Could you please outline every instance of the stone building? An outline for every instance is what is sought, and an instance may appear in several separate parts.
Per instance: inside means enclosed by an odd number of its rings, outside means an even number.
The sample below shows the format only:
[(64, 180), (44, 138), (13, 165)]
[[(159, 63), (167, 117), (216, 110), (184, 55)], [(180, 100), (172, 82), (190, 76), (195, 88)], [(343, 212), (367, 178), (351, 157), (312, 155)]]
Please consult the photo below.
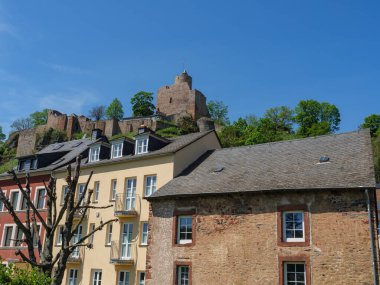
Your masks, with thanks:
[(243, 147), (222, 149), (208, 152), (180, 175), (147, 199), (151, 202), (148, 243), (146, 284), (192, 284), (225, 285), (286, 284), (298, 285), (313, 284), (378, 284), (379, 246), (376, 230), (376, 200), (375, 183), (370, 136), (368, 130), (363, 131)]

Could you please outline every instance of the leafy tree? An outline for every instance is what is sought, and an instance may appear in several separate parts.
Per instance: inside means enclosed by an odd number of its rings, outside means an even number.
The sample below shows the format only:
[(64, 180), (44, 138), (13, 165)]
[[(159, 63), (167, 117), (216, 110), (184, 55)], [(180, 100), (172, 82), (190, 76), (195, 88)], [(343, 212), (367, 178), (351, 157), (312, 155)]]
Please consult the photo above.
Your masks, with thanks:
[(103, 105), (98, 105), (100, 106), (95, 106), (92, 108), (91, 109), (89, 113), (89, 117), (97, 121), (104, 119), (104, 118), (106, 114), (106, 107)]
[(11, 264), (7, 266), (0, 266), (0, 284), (5, 285), (49, 285), (52, 283), (52, 279), (46, 274), (42, 272), (36, 268), (19, 268)]
[(48, 117), (48, 109), (43, 109), (42, 111), (38, 111), (31, 114), (30, 113), (30, 118), (34, 127), (37, 126), (41, 125), (45, 125), (47, 123)]
[(34, 127), (33, 122), (31, 118), (29, 117), (27, 118), (23, 118), (15, 120), (11, 125), (12, 130), (15, 131), (21, 131), (26, 129), (30, 129)]
[(295, 109), (295, 115), (294, 120), (299, 126), (297, 132), (300, 136), (305, 137), (313, 136), (331, 133), (335, 132), (339, 129), (340, 119), (340, 113), (338, 109), (335, 105), (324, 102), (321, 103), (315, 100), (301, 100), (298, 104)]
[(122, 119), (124, 115), (122, 103), (116, 98), (111, 102), (111, 103), (106, 110), (106, 114), (108, 119), (113, 119), (120, 120)]
[[(48, 276), (53, 276), (52, 285), (61, 285), (69, 256), (77, 249), (85, 247), (92, 248), (93, 244), (87, 240), (105, 226), (118, 220), (112, 219), (102, 222), (92, 230), (79, 239), (73, 242), (73, 238), (86, 217), (88, 209), (103, 209), (111, 207), (113, 205), (103, 206), (92, 205), (92, 196), (93, 190), (88, 189), (92, 176), (91, 172), (86, 183), (82, 194), (76, 199), (77, 184), (80, 174), (80, 166), (81, 156), (76, 158), (76, 163), (73, 176), (70, 163), (67, 167), (67, 175), (66, 180), (68, 187), (68, 191), (61, 207), (57, 206), (57, 196), (56, 179), (52, 174), (46, 186), (45, 184), (46, 214), (45, 220), (37, 209), (31, 196), (30, 177), (27, 173), (24, 187), (13, 169), (9, 172), (18, 186), (22, 196), (26, 203), (26, 216), (22, 219), (18, 216), (10, 201), (0, 187), (0, 200), (10, 215), (17, 226), (22, 232), (25, 238), (17, 241), (26, 244), (27, 254), (20, 250), (16, 250), (16, 255), (19, 255), (22, 259), (33, 267), (44, 273)], [(63, 231), (61, 236), (62, 242), (59, 251), (55, 256), (53, 253), (53, 242), (59, 228), (63, 223)], [(44, 241), (41, 240), (38, 229), (37, 222), (41, 224), (45, 232)], [(80, 214), (79, 222), (74, 223), (74, 216)], [(37, 251), (35, 251), (35, 241), (37, 241)], [(36, 252), (40, 258), (37, 259)]]
[(360, 128), (364, 129), (365, 128), (369, 128), (372, 137), (376, 137), (377, 135), (377, 133), (380, 129), (380, 115), (376, 114), (372, 114), (364, 118), (364, 123), (360, 125)]
[(293, 122), (294, 120), (293, 116), (295, 112), (286, 106), (279, 106), (281, 107), (276, 107), (268, 109), (265, 113), (264, 118), (268, 119), (269, 120), (273, 123), (273, 128), (278, 131), (284, 131), (289, 133), (293, 130), (292, 129)]
[(5, 139), (6, 137), (2, 130), (2, 126), (0, 126), (0, 141), (6, 140)]
[(192, 117), (188, 116), (184, 116), (177, 121), (177, 127), (178, 125), (180, 135), (184, 135), (185, 134), (199, 132), (199, 129), (195, 121)]
[(221, 125), (227, 125), (229, 124), (228, 111), (228, 107), (221, 101), (215, 101), (211, 100), (207, 105), (211, 118), (217, 123)]
[(132, 106), (133, 116), (148, 116), (153, 115), (155, 110), (155, 105), (151, 102), (153, 102), (153, 93), (142, 91), (141, 91), (137, 93), (132, 97), (130, 102)]

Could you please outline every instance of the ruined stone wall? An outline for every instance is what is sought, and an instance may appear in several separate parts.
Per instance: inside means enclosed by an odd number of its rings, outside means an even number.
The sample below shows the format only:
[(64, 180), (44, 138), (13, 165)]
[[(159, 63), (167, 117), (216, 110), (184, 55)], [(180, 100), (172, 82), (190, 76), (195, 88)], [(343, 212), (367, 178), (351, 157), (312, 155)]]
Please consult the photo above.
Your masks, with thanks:
[[(240, 194), (209, 197), (170, 199), (166, 201), (153, 201), (151, 215), (149, 219), (149, 241), (147, 257), (147, 284), (174, 284), (173, 279), (175, 262), (184, 262), (191, 265), (192, 284), (231, 285), (279, 284), (280, 261), (282, 257), (296, 259), (300, 256), (309, 259), (311, 274), (311, 284), (340, 284), (344, 285), (373, 284), (370, 235), (365, 196), (363, 190), (350, 190), (325, 191), (315, 191), (257, 194)], [(277, 207), (282, 205), (306, 205), (310, 213), (310, 244), (306, 246), (279, 246), (278, 240)], [(173, 245), (173, 210), (188, 209), (192, 206), (196, 207), (195, 222), (194, 244), (189, 246)]]

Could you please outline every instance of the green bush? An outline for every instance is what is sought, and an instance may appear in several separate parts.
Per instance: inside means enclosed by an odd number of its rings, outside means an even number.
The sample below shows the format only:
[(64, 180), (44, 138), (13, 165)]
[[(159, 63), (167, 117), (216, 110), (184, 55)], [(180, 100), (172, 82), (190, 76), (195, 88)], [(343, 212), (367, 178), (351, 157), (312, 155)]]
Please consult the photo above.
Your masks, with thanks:
[(35, 268), (32, 269), (28, 268), (18, 268), (12, 264), (8, 265), (10, 266), (0, 265), (0, 284), (5, 285), (49, 285), (52, 283), (52, 279), (48, 276)]

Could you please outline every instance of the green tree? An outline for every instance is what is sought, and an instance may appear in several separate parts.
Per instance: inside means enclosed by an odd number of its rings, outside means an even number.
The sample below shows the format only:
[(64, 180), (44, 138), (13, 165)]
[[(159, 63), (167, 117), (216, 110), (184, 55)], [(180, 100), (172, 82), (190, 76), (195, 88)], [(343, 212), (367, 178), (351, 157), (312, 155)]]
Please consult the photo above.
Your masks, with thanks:
[(198, 128), (197, 124), (193, 118), (189, 116), (185, 116), (177, 120), (177, 127), (178, 125), (180, 135), (184, 135), (185, 134), (199, 132), (199, 128)]
[(294, 120), (299, 126), (297, 132), (300, 136), (305, 137), (327, 134), (335, 132), (339, 129), (340, 119), (340, 113), (338, 109), (335, 105), (324, 102), (321, 103), (315, 100), (301, 100), (298, 104), (295, 109), (295, 115)]
[(124, 115), (122, 103), (116, 98), (115, 98), (107, 108), (106, 113), (106, 115), (108, 119), (113, 119), (120, 120), (122, 119)]
[(44, 109), (41, 111), (37, 111), (31, 114), (30, 113), (30, 118), (34, 127), (36, 126), (43, 125), (47, 123), (48, 115), (48, 109)]
[(372, 114), (364, 118), (364, 123), (360, 125), (360, 128), (364, 129), (365, 128), (369, 128), (372, 137), (376, 137), (380, 129), (380, 115), (376, 114)]
[(92, 108), (91, 109), (89, 113), (89, 117), (95, 120), (96, 121), (98, 121), (104, 118), (105, 117), (106, 107), (103, 105), (98, 105), (100, 106), (95, 106)]
[(290, 107), (284, 106), (279, 106), (281, 107), (276, 107), (268, 109), (265, 113), (264, 118), (268, 119), (269, 120), (273, 123), (273, 128), (278, 131), (284, 131), (290, 133), (292, 130), (294, 119), (293, 114), (294, 116), (294, 111), (289, 108)]
[(0, 284), (5, 285), (51, 285), (52, 280), (47, 274), (43, 273), (36, 268), (21, 268), (15, 267), (12, 263), (8, 266), (0, 266)]
[(133, 116), (148, 116), (153, 115), (155, 110), (155, 106), (153, 103), (153, 93), (149, 92), (141, 91), (132, 96), (130, 103), (131, 103), (132, 107)]
[(217, 123), (221, 125), (227, 125), (229, 124), (228, 111), (228, 107), (221, 101), (215, 101), (211, 100), (207, 105), (211, 118)]
[(0, 142), (4, 140), (5, 140), (6, 137), (4, 133), (3, 134), (2, 126), (0, 126)]
[(26, 129), (30, 129), (33, 128), (33, 123), (31, 118), (29, 116), (28, 118), (24, 118), (16, 119), (11, 125), (11, 129), (14, 131), (21, 131)]

